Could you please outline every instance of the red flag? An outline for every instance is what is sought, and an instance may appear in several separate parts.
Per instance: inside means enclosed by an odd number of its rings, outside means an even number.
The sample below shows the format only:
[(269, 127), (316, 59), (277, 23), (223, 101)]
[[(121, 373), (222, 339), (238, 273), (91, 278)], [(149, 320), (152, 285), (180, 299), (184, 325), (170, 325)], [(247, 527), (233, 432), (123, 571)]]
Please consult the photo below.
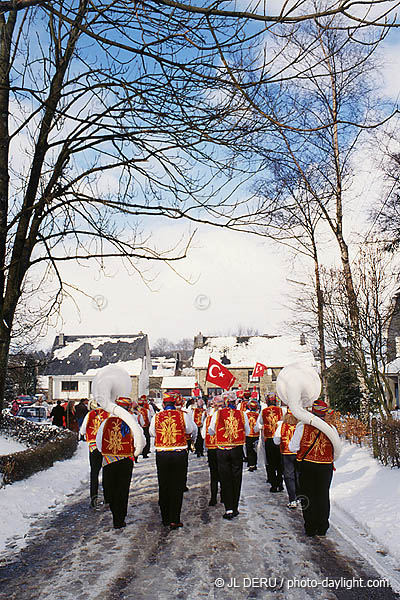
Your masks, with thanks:
[(252, 375), (252, 377), (261, 377), (263, 376), (265, 371), (267, 368), (264, 364), (257, 362), (254, 368)]
[(210, 357), (207, 371), (206, 380), (218, 386), (227, 391), (231, 388), (233, 384), (236, 379), (232, 373), (224, 366), (214, 359)]

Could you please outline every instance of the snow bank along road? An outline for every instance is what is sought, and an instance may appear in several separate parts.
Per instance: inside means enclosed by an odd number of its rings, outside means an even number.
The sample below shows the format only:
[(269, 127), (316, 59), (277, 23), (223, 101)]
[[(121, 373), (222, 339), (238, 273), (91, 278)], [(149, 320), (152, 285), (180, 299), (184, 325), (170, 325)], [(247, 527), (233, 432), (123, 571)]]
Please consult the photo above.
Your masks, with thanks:
[(39, 519), (30, 530), (26, 547), (13, 555), (11, 544), (6, 558), (0, 564), (0, 600), (169, 600), (175, 598), (185, 600), (287, 599), (391, 599), (400, 597), (391, 587), (385, 586), (383, 562), (372, 566), (365, 548), (358, 548), (357, 541), (342, 519), (339, 525), (331, 527), (326, 538), (307, 538), (303, 532), (301, 512), (288, 510), (286, 493), (270, 494), (263, 467), (252, 473), (244, 469), (240, 516), (232, 521), (222, 520), (223, 506), (209, 507), (208, 470), (206, 459), (190, 455), (188, 485), (190, 489), (185, 495), (182, 516), (184, 527), (173, 532), (161, 525), (157, 501), (157, 479), (153, 452), (150, 460), (140, 459), (134, 469), (126, 529), (113, 530), (110, 511), (104, 510), (92, 511), (88, 506), (88, 486), (82, 486), (71, 498), (69, 503), (55, 516)]

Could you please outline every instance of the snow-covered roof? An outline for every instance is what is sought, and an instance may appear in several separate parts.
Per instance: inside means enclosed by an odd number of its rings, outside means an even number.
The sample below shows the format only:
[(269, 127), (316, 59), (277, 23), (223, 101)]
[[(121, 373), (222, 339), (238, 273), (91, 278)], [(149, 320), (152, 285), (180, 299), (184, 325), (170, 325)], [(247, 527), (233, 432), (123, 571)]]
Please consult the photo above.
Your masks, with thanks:
[(166, 376), (168, 377), (163, 377), (161, 385), (161, 389), (191, 389), (195, 387), (196, 378), (193, 376)]
[(210, 357), (214, 358), (229, 368), (253, 368), (258, 361), (266, 366), (280, 368), (294, 362), (306, 362), (314, 365), (315, 360), (308, 344), (300, 344), (300, 337), (282, 335), (280, 336), (254, 336), (238, 337), (234, 336), (220, 337), (206, 337), (204, 345), (200, 348), (196, 348), (194, 352), (193, 364), (194, 368), (207, 368)]
[(61, 375), (95, 375), (98, 369), (109, 364), (115, 364), (123, 367), (132, 375), (139, 375), (143, 367), (143, 358), (147, 355), (148, 349), (147, 335), (142, 334), (126, 335), (71, 336), (67, 335), (57, 336), (53, 345), (51, 360), (45, 374), (54, 376)]
[(391, 374), (398, 374), (400, 371), (400, 357), (399, 357), (394, 360), (386, 365), (386, 373)]
[(151, 375), (156, 376), (154, 377), (172, 376), (175, 374), (176, 366), (176, 358), (156, 357), (151, 358), (152, 367), (152, 371)]

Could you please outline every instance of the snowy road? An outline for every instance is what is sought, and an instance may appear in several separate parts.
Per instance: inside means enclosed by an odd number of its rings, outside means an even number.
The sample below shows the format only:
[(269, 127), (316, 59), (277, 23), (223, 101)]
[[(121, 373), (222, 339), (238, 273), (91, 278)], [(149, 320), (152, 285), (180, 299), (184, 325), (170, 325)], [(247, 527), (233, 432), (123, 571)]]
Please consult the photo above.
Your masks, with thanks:
[(157, 482), (154, 458), (153, 453), (150, 460), (142, 460), (135, 466), (126, 529), (113, 531), (110, 512), (104, 510), (94, 511), (88, 508), (88, 485), (79, 489), (62, 512), (45, 519), (39, 519), (31, 529), (26, 547), (13, 555), (13, 545), (8, 545), (9, 555), (0, 568), (0, 600), (168, 600), (175, 598), (184, 600), (283, 599), (391, 599), (400, 597), (389, 588), (360, 586), (381, 586), (385, 574), (384, 563), (375, 564), (379, 572), (370, 564), (371, 553), (380, 551), (373, 548), (369, 553), (351, 536), (341, 536), (344, 525), (339, 514), (333, 516), (337, 526), (331, 528), (327, 538), (307, 538), (303, 533), (301, 512), (286, 509), (287, 494), (270, 494), (263, 468), (252, 474), (244, 470), (240, 517), (228, 522), (222, 519), (223, 509), (222, 504), (209, 508), (208, 473), (206, 458), (190, 457), (188, 484), (190, 491), (185, 494), (182, 516), (184, 529), (171, 532), (161, 525), (157, 502)]

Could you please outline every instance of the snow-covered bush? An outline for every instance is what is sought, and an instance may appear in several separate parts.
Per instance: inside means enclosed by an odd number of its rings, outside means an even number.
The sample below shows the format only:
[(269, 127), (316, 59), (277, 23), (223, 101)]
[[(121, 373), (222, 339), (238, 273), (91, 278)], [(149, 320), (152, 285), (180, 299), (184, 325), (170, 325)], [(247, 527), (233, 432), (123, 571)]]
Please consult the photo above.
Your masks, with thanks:
[(4, 414), (0, 424), (0, 432), (15, 439), (30, 447), (26, 450), (0, 457), (0, 475), (2, 475), (2, 483), (7, 484), (24, 479), (37, 472), (49, 468), (56, 461), (70, 458), (74, 453), (78, 444), (78, 434), (58, 427), (34, 423), (20, 417), (14, 417), (8, 414)]

